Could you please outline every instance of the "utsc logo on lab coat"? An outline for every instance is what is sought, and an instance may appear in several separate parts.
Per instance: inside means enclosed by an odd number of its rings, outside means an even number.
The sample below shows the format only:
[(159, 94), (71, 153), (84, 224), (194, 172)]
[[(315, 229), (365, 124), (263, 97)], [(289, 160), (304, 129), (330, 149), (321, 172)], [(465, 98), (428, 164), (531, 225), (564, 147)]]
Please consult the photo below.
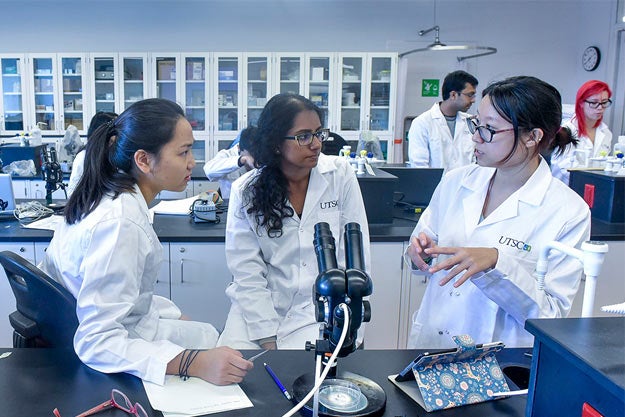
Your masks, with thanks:
[(320, 208), (323, 209), (333, 208), (338, 206), (338, 200), (332, 200), (334, 201), (320, 202)]
[(530, 252), (531, 250), (531, 245), (529, 245), (522, 241), (513, 239), (508, 237), (501, 236), (499, 240), (499, 243), (503, 245), (512, 246), (510, 247), (515, 247), (520, 250)]

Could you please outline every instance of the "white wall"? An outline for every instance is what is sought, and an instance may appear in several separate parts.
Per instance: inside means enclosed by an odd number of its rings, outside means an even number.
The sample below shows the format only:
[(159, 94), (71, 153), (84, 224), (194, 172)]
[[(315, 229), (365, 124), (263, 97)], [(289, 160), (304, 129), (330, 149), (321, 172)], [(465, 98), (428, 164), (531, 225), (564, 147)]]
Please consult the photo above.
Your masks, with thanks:
[[(0, 52), (104, 52), (127, 51), (191, 52), (198, 51), (388, 51), (403, 52), (433, 43), (433, 33), (420, 39), (417, 32), (438, 23), (442, 42), (449, 44), (470, 44), (497, 47), (498, 54), (457, 63), (454, 52), (413, 54), (405, 57), (408, 67), (407, 77), (400, 88), (406, 92), (406, 101), (399, 104), (398, 128), (406, 115), (416, 115), (430, 107), (435, 100), (419, 98), (421, 78), (443, 78), (446, 73), (457, 68), (466, 69), (479, 79), (481, 88), (496, 79), (520, 74), (537, 76), (555, 85), (561, 91), (564, 103), (572, 103), (578, 87), (588, 79), (595, 78), (611, 82), (605, 58), (594, 73), (586, 73), (581, 67), (581, 55), (585, 46), (598, 45), (606, 57), (609, 52), (617, 6), (614, 0), (437, 0), (436, 7), (433, 0), (144, 0), (70, 0), (52, 1), (30, 0), (0, 0), (3, 23), (0, 27)], [(395, 133), (401, 138), (401, 129)]]

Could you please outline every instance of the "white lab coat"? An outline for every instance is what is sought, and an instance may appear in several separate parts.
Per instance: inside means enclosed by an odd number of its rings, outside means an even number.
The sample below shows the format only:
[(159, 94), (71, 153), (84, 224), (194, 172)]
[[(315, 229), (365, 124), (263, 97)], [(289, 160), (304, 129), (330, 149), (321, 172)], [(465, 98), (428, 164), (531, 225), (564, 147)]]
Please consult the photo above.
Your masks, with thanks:
[(238, 143), (231, 148), (220, 150), (213, 159), (206, 162), (203, 168), (207, 178), (211, 181), (218, 181), (222, 198), (228, 199), (231, 191), (231, 184), (242, 175), (246, 173), (247, 169), (245, 166), (241, 167), (238, 164), (239, 156), (239, 146)]
[(358, 182), (350, 165), (341, 158), (320, 154), (318, 165), (311, 172), (301, 220), (296, 216), (284, 219), (283, 234), (280, 238), (269, 238), (264, 230), (257, 236), (255, 218), (242, 207), (242, 191), (247, 183), (258, 171), (254, 170), (234, 183), (230, 200), (226, 230), (226, 259), (234, 280), (226, 291), (232, 303), (225, 327), (218, 344), (242, 349), (258, 347), (257, 340), (276, 335), (278, 349), (304, 349), (306, 341), (315, 341), (319, 335), (319, 324), (315, 320), (312, 292), (318, 269), (313, 242), (315, 223), (324, 222), (329, 224), (336, 243), (338, 265), (344, 269), (344, 225), (350, 222), (359, 223), (362, 231), (366, 270), (370, 272), (370, 255), (368, 225)]
[(414, 167), (422, 167), (443, 168), (447, 171), (452, 169), (474, 163), (474, 145), (472, 141), (472, 135), (469, 130), (466, 121), (469, 114), (459, 111), (456, 116), (455, 134), (452, 136), (445, 118), (440, 109), (440, 103), (435, 103), (429, 110), (423, 113), (413, 120), (408, 133), (409, 155), (410, 165)]
[(69, 198), (74, 191), (83, 174), (84, 170), (84, 164), (86, 153), (84, 149), (76, 155), (72, 164), (72, 168), (69, 181), (67, 188), (67, 195)]
[(612, 134), (605, 123), (602, 121), (596, 130), (594, 145), (588, 136), (579, 136), (579, 131), (577, 119), (574, 115), (572, 118), (565, 121), (562, 125), (570, 128), (573, 133), (579, 140), (577, 146), (569, 144), (561, 155), (553, 154), (551, 158), (551, 169), (553, 176), (568, 185), (570, 174), (567, 169), (580, 166), (582, 162), (580, 157), (576, 158), (575, 149), (588, 149), (591, 157), (598, 157), (602, 155), (606, 156), (611, 152), (612, 140)]
[(431, 276), (419, 310), (414, 314), (408, 348), (453, 348), (452, 335), (469, 334), (478, 344), (502, 340), (509, 347), (533, 346), (533, 337), (523, 329), (527, 318), (555, 318), (567, 316), (581, 280), (582, 269), (580, 261), (556, 251), (550, 252), (544, 290), (539, 290), (533, 274), (541, 248), (547, 243), (554, 240), (577, 248), (590, 237), (590, 213), (588, 207), (577, 194), (551, 176), (546, 162), (542, 158), (539, 167), (526, 183), (479, 224), (483, 204), (494, 169), (473, 165), (449, 172), (438, 186), (429, 205), (416, 226), (413, 236), (423, 231), (444, 247), (492, 247), (498, 249), (498, 260), (495, 268), (477, 274), (458, 288), (452, 285), (459, 277), (442, 287), (438, 283), (448, 272), (443, 270)]
[(154, 286), (160, 271), (162, 260), (162, 247), (150, 223), (147, 204), (136, 185), (134, 193), (124, 192), (115, 201), (106, 196), (93, 212), (74, 225), (62, 224), (56, 231), (40, 267), (66, 287), (77, 299), (77, 313), (79, 324), (74, 340), (75, 352), (84, 363), (102, 373), (127, 372), (145, 380), (159, 384), (163, 384), (168, 362), (186, 348), (210, 348), (215, 346), (218, 336), (217, 331), (210, 324), (179, 320), (181, 312), (169, 299), (154, 295)]

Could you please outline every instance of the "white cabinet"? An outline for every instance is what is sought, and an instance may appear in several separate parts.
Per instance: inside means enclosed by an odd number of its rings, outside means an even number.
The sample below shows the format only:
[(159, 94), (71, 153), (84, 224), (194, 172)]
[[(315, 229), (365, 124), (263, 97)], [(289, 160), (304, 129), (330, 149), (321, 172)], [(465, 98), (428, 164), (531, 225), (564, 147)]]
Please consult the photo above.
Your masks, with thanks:
[[(13, 330), (9, 322), (8, 316), (15, 311), (16, 307), (15, 298), (3, 268), (0, 268), (0, 347), (13, 347), (12, 338)], [(4, 243), (0, 244), (0, 251), (11, 251), (26, 259), (34, 264), (35, 260), (34, 244), (31, 242), (26, 242), (22, 243)]]
[(305, 61), (304, 54), (286, 53), (279, 53), (274, 56), (275, 67), (274, 76), (274, 84), (276, 87), (275, 94), (282, 93), (291, 93), (303, 95), (304, 91), (305, 73)]
[[(397, 54), (371, 54), (353, 53), (351, 54), (339, 54), (340, 71), (337, 80), (337, 94), (341, 95), (332, 101), (336, 106), (335, 115), (332, 119), (335, 124), (330, 128), (349, 141), (358, 141), (361, 131), (368, 131), (379, 138), (382, 149), (388, 151), (392, 148), (391, 144), (394, 137), (394, 128), (396, 93)], [(386, 156), (392, 159), (392, 154)]]
[(371, 244), (371, 276), (373, 283), (373, 293), (370, 298), (371, 308), (371, 322), (366, 324), (364, 349), (398, 349), (400, 305), (402, 285), (402, 266), (403, 242), (376, 242)]
[(27, 70), (29, 98), (28, 103), (28, 115), (26, 126), (28, 130), (36, 126), (40, 128), (43, 134), (63, 134), (68, 125), (74, 125), (83, 135), (87, 130), (88, 104), (86, 100), (87, 82), (83, 70), (87, 67), (86, 58), (81, 54), (29, 54), (26, 59), (28, 66)]
[[(419, 308), (425, 292), (428, 283), (429, 277), (423, 273), (419, 271), (414, 272), (404, 263), (402, 258), (402, 283), (400, 303), (399, 326), (399, 339), (397, 348), (402, 350), (406, 348), (412, 323), (412, 316)], [(410, 243), (404, 242), (404, 251)]]
[(336, 68), (337, 64), (334, 53), (314, 53), (312, 54), (306, 54), (305, 78), (304, 93), (303, 95), (307, 97), (323, 111), (323, 125), (333, 131), (337, 130), (337, 124), (335, 118), (335, 110), (336, 106), (334, 104), (339, 97), (335, 88), (337, 73)]
[(26, 89), (27, 83), (24, 54), (16, 54), (14, 55), (0, 55), (0, 92), (1, 96), (0, 103), (0, 134), (7, 135), (24, 132), (27, 128), (27, 124), (28, 115), (26, 111), (28, 104), (27, 100), (28, 94)]
[(230, 272), (225, 261), (225, 250), (223, 242), (203, 242), (201, 243), (170, 243), (170, 256), (171, 298), (180, 308), (184, 314), (195, 320), (211, 323), (218, 329), (223, 329), (230, 307), (230, 301), (224, 291), (232, 280)]
[(149, 89), (148, 84), (149, 80), (148, 61), (148, 53), (120, 53), (118, 56), (118, 67), (120, 68), (119, 97), (121, 99), (119, 111), (123, 111), (136, 102), (149, 97), (148, 93)]
[(90, 92), (91, 107), (93, 115), (98, 112), (107, 112), (120, 113), (122, 109), (122, 102), (119, 98), (120, 80), (119, 62), (117, 57), (117, 53), (92, 53), (89, 60), (90, 66), (89, 70), (91, 74), (89, 78), (91, 87)]
[[(16, 199), (46, 199), (46, 191), (45, 187), (46, 183), (42, 180), (18, 179), (13, 179), (12, 182), (14, 194)], [(52, 197), (54, 199), (66, 200), (66, 196), (64, 191), (60, 189), (53, 192)]]

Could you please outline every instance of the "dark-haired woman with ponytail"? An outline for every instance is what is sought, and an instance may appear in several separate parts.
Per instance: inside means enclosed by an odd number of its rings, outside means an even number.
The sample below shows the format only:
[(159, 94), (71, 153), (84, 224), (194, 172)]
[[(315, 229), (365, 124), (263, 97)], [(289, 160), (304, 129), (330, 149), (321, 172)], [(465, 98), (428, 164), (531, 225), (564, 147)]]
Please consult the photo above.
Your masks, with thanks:
[(587, 205), (579, 196), (560, 181), (552, 177), (550, 169), (540, 152), (550, 148), (562, 149), (574, 141), (570, 131), (561, 127), (561, 96), (553, 86), (534, 77), (518, 76), (491, 84), (484, 90), (477, 117), (468, 120), (473, 139), (477, 164), (450, 171), (442, 180), (413, 232), (407, 254), (418, 269), (432, 275), (419, 310), (414, 315), (408, 348), (453, 348), (452, 335), (470, 334), (477, 343), (503, 341), (507, 347), (532, 347), (533, 337), (523, 329), (525, 320), (531, 318), (567, 317), (581, 280), (582, 268), (578, 260), (556, 251), (550, 253), (543, 289), (533, 275), (541, 249), (552, 240), (576, 248), (590, 238), (590, 213)]
[(181, 312), (173, 302), (154, 294), (154, 286), (162, 264), (162, 247), (152, 227), (148, 206), (161, 190), (180, 191), (185, 189), (195, 163), (192, 153), (193, 138), (192, 129), (178, 104), (162, 99), (149, 99), (135, 103), (115, 119), (100, 127), (89, 139), (86, 149), (85, 170), (65, 209), (65, 221), (56, 231), (40, 267), (65, 286), (76, 298), (79, 325), (74, 338), (74, 348), (79, 358), (90, 367), (105, 373), (126, 372), (148, 381), (163, 385), (166, 374), (180, 374), (199, 377), (216, 384), (239, 383), (253, 365), (234, 350), (226, 347), (214, 348), (219, 334), (210, 324), (184, 320)]
[(359, 223), (362, 231), (365, 262), (369, 271), (369, 236), (365, 210), (357, 179), (349, 163), (342, 158), (321, 154), (322, 142), (329, 138), (329, 131), (323, 128), (323, 112), (306, 97), (294, 94), (278, 94), (269, 100), (259, 118), (251, 152), (254, 156), (256, 169), (249, 172), (233, 183), (230, 198), (226, 232), (226, 259), (234, 280), (225, 292), (233, 302), (219, 343), (237, 348), (304, 349), (306, 341), (315, 341), (319, 336), (312, 296), (312, 290), (318, 270), (313, 242), (315, 223), (324, 222), (329, 224), (336, 244), (339, 267), (344, 267), (344, 225), (351, 222)]

